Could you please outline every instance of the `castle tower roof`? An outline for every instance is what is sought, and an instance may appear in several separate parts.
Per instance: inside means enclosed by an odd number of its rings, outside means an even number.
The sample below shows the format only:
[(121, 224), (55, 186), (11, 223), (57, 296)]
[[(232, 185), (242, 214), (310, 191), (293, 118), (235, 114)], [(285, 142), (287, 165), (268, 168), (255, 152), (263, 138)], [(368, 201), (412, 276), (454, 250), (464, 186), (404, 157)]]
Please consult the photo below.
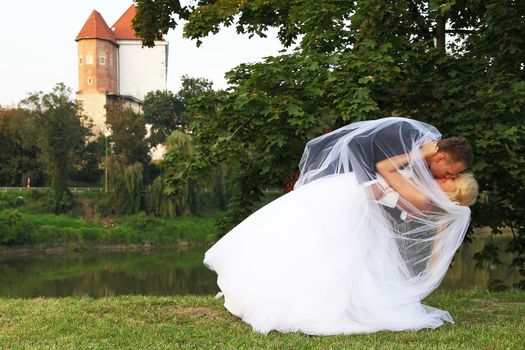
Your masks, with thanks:
[(117, 40), (140, 40), (143, 38), (138, 37), (135, 31), (132, 27), (132, 21), (135, 16), (136, 10), (135, 4), (132, 4), (124, 13), (115, 23), (112, 27), (111, 27)]
[(82, 28), (78, 34), (75, 40), (78, 41), (82, 39), (101, 39), (109, 41), (116, 44), (115, 36), (99, 12), (93, 10)]

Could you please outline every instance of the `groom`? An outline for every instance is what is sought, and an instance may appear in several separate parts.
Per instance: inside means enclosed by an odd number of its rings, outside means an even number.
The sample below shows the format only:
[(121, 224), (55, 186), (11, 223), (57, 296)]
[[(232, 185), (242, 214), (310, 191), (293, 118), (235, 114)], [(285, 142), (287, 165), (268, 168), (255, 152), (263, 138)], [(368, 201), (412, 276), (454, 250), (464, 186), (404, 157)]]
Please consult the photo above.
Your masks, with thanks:
[[(468, 142), (464, 137), (450, 137), (438, 141), (438, 152), (433, 156), (425, 160), (434, 178), (439, 179), (453, 179), (464, 170), (472, 165), (473, 159), (473, 153), (472, 148)], [(376, 164), (380, 161), (391, 157), (409, 152), (410, 141), (416, 139), (420, 132), (413, 127), (413, 125), (403, 120), (400, 120), (378, 131), (373, 141), (373, 151), (367, 154), (374, 157), (373, 162), (365, 162), (368, 164)], [(361, 144), (359, 138), (355, 138), (350, 142), (349, 147), (353, 152), (362, 152)], [(375, 170), (369, 173), (376, 174)]]
[[(357, 137), (353, 138), (348, 145), (351, 153), (359, 156), (363, 161), (360, 163), (365, 165), (365, 171), (357, 175), (359, 182), (364, 182), (375, 179), (376, 173), (375, 164), (382, 160), (406, 153), (410, 152), (411, 141), (416, 139), (420, 136), (420, 131), (414, 128), (412, 124), (400, 118), (399, 120), (386, 127), (378, 131), (370, 145), (370, 140)], [(472, 147), (464, 137), (450, 137), (438, 141), (438, 152), (432, 156), (425, 159), (430, 171), (435, 179), (453, 179), (464, 170), (472, 165), (473, 159)], [(395, 208), (384, 207), (396, 221), (401, 221), (401, 211)]]

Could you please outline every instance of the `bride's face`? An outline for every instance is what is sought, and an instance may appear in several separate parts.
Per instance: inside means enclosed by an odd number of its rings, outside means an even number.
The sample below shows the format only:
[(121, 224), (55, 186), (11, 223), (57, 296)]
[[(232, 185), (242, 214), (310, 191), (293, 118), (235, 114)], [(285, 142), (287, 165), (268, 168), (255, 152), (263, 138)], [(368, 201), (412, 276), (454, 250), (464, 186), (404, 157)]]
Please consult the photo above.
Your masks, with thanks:
[(455, 192), (457, 187), (457, 179), (448, 178), (443, 178), (439, 179), (435, 179), (436, 182), (444, 192)]

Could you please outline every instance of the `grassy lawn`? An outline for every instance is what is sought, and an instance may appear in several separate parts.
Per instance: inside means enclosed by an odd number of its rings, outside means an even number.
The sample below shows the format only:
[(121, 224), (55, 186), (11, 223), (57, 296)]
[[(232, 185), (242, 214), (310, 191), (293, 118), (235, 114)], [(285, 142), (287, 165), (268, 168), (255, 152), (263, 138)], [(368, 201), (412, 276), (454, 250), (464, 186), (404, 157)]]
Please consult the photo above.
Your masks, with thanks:
[(0, 299), (0, 348), (54, 348), (58, 349), (113, 348), (148, 349), (363, 349), (525, 349), (525, 292), (514, 290), (494, 293), (473, 290), (453, 292), (437, 292), (426, 300), (426, 304), (448, 310), (456, 321), (453, 325), (447, 324), (437, 329), (396, 333), (386, 332), (364, 335), (338, 336), (308, 336), (300, 334), (283, 334), (275, 332), (265, 335), (252, 332), (251, 328), (225, 310), (222, 305), (222, 300), (216, 300), (211, 296), (187, 296), (159, 297), (125, 296), (97, 299), (83, 297), (23, 299)]

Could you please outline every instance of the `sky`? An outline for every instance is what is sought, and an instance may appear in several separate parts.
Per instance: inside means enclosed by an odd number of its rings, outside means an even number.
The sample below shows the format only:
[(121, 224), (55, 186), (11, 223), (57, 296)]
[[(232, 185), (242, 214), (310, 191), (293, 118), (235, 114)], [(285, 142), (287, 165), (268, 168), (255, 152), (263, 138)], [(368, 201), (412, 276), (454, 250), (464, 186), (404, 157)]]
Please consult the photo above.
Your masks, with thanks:
[[(0, 14), (0, 106), (9, 107), (15, 106), (30, 93), (38, 91), (50, 92), (57, 82), (62, 82), (76, 91), (78, 87), (77, 56), (77, 44), (74, 40), (90, 14), (95, 8), (103, 17), (110, 28), (132, 3), (130, 0), (17, 0), (3, 2)], [(165, 38), (169, 43), (169, 54), (167, 88), (175, 93), (180, 87), (180, 77), (185, 74), (194, 77), (203, 77), (213, 81), (215, 89), (226, 88), (224, 73), (241, 63), (261, 61), (263, 57), (275, 55), (283, 48), (277, 39), (275, 30), (268, 31), (268, 38), (254, 37), (250, 40), (247, 35), (237, 35), (234, 28), (225, 28), (217, 34), (204, 38), (201, 46), (197, 48), (194, 40), (182, 39), (182, 26), (169, 32)]]

